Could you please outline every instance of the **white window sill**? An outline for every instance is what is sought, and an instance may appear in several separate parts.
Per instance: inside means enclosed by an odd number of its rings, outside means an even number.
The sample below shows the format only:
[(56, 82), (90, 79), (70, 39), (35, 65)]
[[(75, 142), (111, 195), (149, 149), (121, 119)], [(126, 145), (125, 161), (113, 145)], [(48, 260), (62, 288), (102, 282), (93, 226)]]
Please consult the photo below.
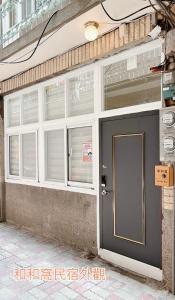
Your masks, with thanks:
[(24, 185), (32, 186), (36, 187), (52, 189), (73, 192), (84, 194), (95, 195), (97, 195), (97, 190), (93, 189), (77, 187), (69, 186), (65, 186), (64, 184), (58, 183), (44, 182), (42, 183), (34, 181), (29, 180), (13, 179), (8, 178), (4, 181), (7, 183), (17, 184)]

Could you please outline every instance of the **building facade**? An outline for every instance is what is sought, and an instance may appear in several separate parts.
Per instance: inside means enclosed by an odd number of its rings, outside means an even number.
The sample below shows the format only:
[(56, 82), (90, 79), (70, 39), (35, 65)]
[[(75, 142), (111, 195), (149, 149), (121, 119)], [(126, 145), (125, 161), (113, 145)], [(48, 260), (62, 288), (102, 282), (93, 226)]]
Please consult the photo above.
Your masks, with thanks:
[[(161, 39), (152, 40), (149, 35), (159, 18), (152, 11), (138, 18), (119, 25), (114, 24), (110, 30), (101, 34), (95, 41), (81, 43), (42, 62), (38, 61), (30, 68), (26, 65), (17, 71), (12, 68), (8, 76), (1, 81), (2, 108), (1, 113), (1, 202), (2, 220), (22, 226), (40, 234), (54, 238), (62, 242), (98, 255), (107, 260), (125, 269), (164, 282), (169, 290), (174, 291), (174, 187), (161, 188), (154, 185), (154, 167), (159, 164), (159, 111), (162, 107), (161, 88), (161, 72), (151, 72), (152, 67), (161, 65), (163, 48)], [(7, 38), (8, 29), (5, 33), (6, 39), (1, 42), (3, 49), (1, 61), (14, 62), (15, 56), (22, 51), (26, 37), (23, 31), (18, 31), (12, 38)], [(80, 0), (72, 3), (64, 3), (62, 12), (74, 12), (73, 18), (79, 18), (84, 13), (96, 8), (98, 1), (89, 1), (88, 6), (80, 7)], [(33, 30), (33, 42), (36, 38), (38, 32)], [(30, 40), (31, 28), (26, 34)], [(54, 20), (51, 29), (56, 30)], [(2, 26), (8, 27), (3, 22), (11, 23), (3, 20)], [(28, 10), (30, 15), (32, 11), (32, 5)], [(19, 6), (16, 11), (22, 12)], [(24, 19), (20, 16), (19, 22)], [(10, 17), (7, 13), (6, 20)], [(66, 22), (70, 21), (69, 15)], [(6, 57), (5, 52), (9, 53)]]

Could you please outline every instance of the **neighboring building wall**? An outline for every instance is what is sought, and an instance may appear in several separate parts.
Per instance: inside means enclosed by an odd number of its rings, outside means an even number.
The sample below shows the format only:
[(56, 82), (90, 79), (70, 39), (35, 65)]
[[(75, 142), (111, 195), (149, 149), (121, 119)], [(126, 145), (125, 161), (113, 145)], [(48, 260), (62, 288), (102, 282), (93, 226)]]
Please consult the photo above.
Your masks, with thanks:
[(6, 183), (6, 218), (7, 222), (14, 223), (24, 227), (32, 231), (50, 238), (54, 238), (63, 243), (97, 254), (96, 219), (96, 196), (77, 193), (58, 190), (35, 187), (24, 185)]
[[(6, 46), (0, 45), (0, 59), (1, 61), (5, 60), (32, 43), (39, 39), (42, 31), (47, 22), (49, 17), (57, 10), (58, 10), (57, 14), (54, 17), (49, 24), (46, 29), (45, 34), (49, 34), (49, 33), (54, 31), (56, 28), (61, 27), (72, 20), (90, 9), (99, 4), (99, 0), (89, 0), (91, 1), (83, 0), (72, 0), (69, 5), (68, 1), (63, 5), (65, 5), (61, 10), (59, 1), (57, 1), (57, 6), (52, 6), (51, 2), (47, 11), (41, 15), (39, 14), (27, 25), (22, 29), (18, 29), (19, 34), (17, 39), (11, 39), (7, 39)], [(0, 5), (1, 3), (3, 1), (0, 1)], [(42, 0), (41, 3), (42, 6)], [(52, 2), (54, 1), (49, 1)], [(13, 44), (12, 41), (13, 40)]]
[(4, 182), (4, 121), (3, 104), (3, 100), (0, 96), (0, 221), (4, 220), (5, 215), (4, 206), (4, 187), (5, 183)]
[(162, 191), (163, 200), (162, 207), (162, 218), (163, 216), (162, 225), (162, 263), (163, 275), (166, 287), (171, 291), (173, 292), (174, 286), (173, 282), (174, 280), (174, 245), (173, 247), (174, 241), (174, 187), (169, 187), (171, 188), (163, 188)]

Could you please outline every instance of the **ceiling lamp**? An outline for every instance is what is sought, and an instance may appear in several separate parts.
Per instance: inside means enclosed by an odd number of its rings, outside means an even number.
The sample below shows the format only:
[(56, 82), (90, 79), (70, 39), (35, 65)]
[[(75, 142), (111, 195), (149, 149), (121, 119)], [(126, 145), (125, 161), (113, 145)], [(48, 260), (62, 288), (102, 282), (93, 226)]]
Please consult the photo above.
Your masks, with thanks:
[(89, 41), (93, 41), (98, 37), (99, 31), (98, 32), (99, 24), (97, 22), (93, 21), (88, 21), (90, 22), (85, 23), (85, 32), (84, 30), (85, 38)]

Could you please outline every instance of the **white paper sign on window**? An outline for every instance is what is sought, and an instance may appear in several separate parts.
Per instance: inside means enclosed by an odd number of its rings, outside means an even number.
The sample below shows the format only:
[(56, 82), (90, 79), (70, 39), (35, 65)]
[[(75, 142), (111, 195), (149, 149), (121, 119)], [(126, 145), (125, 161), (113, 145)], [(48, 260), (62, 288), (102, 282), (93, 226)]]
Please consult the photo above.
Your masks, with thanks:
[(83, 156), (82, 154), (83, 158), (83, 162), (92, 162), (92, 143), (90, 142), (86, 142), (88, 143), (84, 143), (83, 146)]

